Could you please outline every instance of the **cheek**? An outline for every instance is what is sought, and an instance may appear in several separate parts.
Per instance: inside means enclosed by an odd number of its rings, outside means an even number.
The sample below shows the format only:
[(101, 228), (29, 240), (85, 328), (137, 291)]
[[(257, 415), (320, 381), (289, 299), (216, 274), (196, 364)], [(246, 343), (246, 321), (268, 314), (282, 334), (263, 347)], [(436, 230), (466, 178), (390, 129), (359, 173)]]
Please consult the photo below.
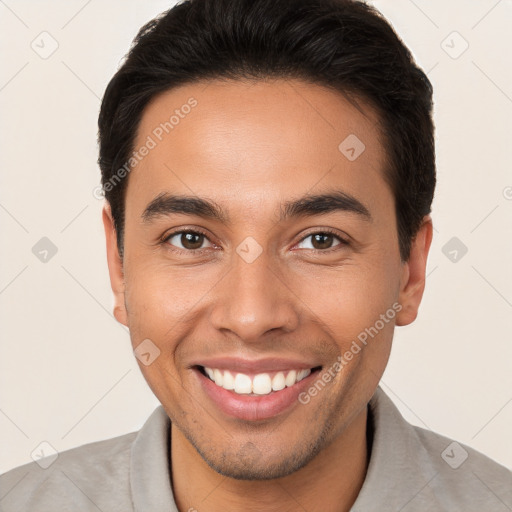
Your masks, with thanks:
[(172, 268), (168, 265), (160, 263), (154, 264), (143, 263), (139, 266), (134, 265), (126, 270), (126, 301), (131, 339), (134, 347), (143, 340), (148, 338), (154, 341), (169, 359), (177, 349), (180, 341), (188, 336), (204, 316), (204, 310), (216, 284), (223, 277), (215, 268), (190, 267)]
[(127, 271), (125, 275), (127, 284), (125, 294), (129, 320), (129, 326), (133, 344), (136, 345), (139, 338), (157, 340), (161, 341), (165, 333), (169, 330), (179, 317), (183, 306), (183, 298), (179, 288), (171, 283), (169, 276), (158, 274), (152, 269), (145, 267), (131, 272)]
[(180, 317), (186, 314), (207, 290), (204, 276), (199, 280), (197, 274), (203, 274), (199, 269), (192, 273), (188, 270), (172, 269), (163, 265), (142, 265), (126, 273), (126, 299), (131, 314), (137, 313), (150, 320), (158, 322)]
[(317, 317), (337, 331), (338, 335), (344, 336), (357, 334), (357, 331), (371, 325), (394, 304), (398, 296), (399, 284), (399, 276), (395, 270), (375, 265), (357, 265), (353, 264), (322, 275), (311, 274), (302, 276), (296, 281), (302, 300)]
[[(389, 356), (398, 306), (396, 299), (398, 294), (395, 274), (384, 271), (383, 267), (375, 264), (370, 265), (346, 267), (321, 278), (310, 277), (301, 280), (302, 290), (308, 290), (308, 294), (304, 294), (308, 307), (313, 313), (313, 319), (322, 324), (322, 329), (329, 333), (344, 364), (342, 384), (345, 385), (354, 379), (368, 379), (373, 384), (382, 374)], [(319, 282), (325, 283), (321, 287), (317, 286)]]

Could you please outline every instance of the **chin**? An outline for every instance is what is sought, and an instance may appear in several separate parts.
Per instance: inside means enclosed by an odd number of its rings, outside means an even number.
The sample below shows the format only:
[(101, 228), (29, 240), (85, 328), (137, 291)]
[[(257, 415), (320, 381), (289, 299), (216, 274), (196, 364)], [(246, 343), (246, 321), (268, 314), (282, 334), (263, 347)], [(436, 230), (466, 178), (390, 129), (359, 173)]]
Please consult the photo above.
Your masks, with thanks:
[(272, 456), (266, 451), (261, 450), (251, 442), (247, 442), (238, 450), (218, 454), (205, 453), (196, 446), (196, 449), (208, 466), (221, 475), (238, 480), (271, 480), (285, 477), (299, 470), (308, 464), (321, 450), (320, 442), (311, 447), (301, 444), (300, 450), (290, 448), (290, 453), (286, 454), (281, 451)]

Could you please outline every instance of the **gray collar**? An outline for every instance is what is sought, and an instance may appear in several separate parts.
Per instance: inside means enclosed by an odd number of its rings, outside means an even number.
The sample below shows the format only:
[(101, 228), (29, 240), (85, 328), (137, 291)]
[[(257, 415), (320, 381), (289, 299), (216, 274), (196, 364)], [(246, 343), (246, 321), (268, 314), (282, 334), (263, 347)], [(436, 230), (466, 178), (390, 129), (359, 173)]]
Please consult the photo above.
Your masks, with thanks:
[[(404, 419), (394, 404), (379, 385), (369, 403), (369, 411), (374, 426), (371, 456), (365, 480), (351, 512), (390, 511), (407, 510), (407, 504), (414, 502), (415, 508), (422, 499), (422, 494), (438, 473), (432, 464), (431, 457), (419, 439), (415, 429)], [(428, 493), (428, 506), (432, 505), (433, 496)], [(439, 511), (444, 509), (439, 503)]]
[(153, 512), (157, 511), (178, 512), (172, 491), (169, 459), (170, 449), (169, 443), (171, 422), (163, 407), (159, 406), (150, 416), (138, 434), (131, 448), (130, 475), (130, 482), (133, 504), (135, 512)]

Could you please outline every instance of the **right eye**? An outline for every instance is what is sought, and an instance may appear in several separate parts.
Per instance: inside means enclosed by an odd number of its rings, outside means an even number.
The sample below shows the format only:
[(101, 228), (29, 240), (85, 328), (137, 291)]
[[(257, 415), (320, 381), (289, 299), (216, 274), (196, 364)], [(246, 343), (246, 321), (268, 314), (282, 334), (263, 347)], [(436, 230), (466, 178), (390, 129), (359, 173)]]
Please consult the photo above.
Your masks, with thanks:
[(207, 241), (210, 245), (205, 247), (213, 247), (213, 244), (210, 242), (205, 234), (200, 232), (189, 230), (182, 230), (180, 231), (175, 231), (165, 238), (164, 242), (183, 251), (192, 252), (201, 250), (204, 242)]

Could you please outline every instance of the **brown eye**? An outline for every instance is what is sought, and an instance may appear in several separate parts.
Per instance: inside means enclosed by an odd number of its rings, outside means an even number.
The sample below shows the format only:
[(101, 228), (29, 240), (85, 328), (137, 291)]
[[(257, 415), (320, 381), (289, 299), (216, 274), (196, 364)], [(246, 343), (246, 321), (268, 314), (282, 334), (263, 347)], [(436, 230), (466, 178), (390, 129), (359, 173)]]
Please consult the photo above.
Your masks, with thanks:
[(319, 233), (314, 233), (307, 236), (299, 243), (304, 245), (300, 248), (319, 250), (324, 250), (329, 249), (338, 245), (346, 243), (341, 238), (331, 233), (327, 232), (317, 232)]
[(178, 248), (191, 251), (201, 249), (206, 240), (209, 244), (208, 240), (204, 234), (196, 232), (188, 231), (187, 232), (181, 231), (182, 232), (177, 232), (169, 236), (166, 241), (170, 244)]
[(315, 249), (326, 249), (331, 247), (333, 243), (333, 235), (329, 234), (320, 233), (312, 236), (312, 244)]

